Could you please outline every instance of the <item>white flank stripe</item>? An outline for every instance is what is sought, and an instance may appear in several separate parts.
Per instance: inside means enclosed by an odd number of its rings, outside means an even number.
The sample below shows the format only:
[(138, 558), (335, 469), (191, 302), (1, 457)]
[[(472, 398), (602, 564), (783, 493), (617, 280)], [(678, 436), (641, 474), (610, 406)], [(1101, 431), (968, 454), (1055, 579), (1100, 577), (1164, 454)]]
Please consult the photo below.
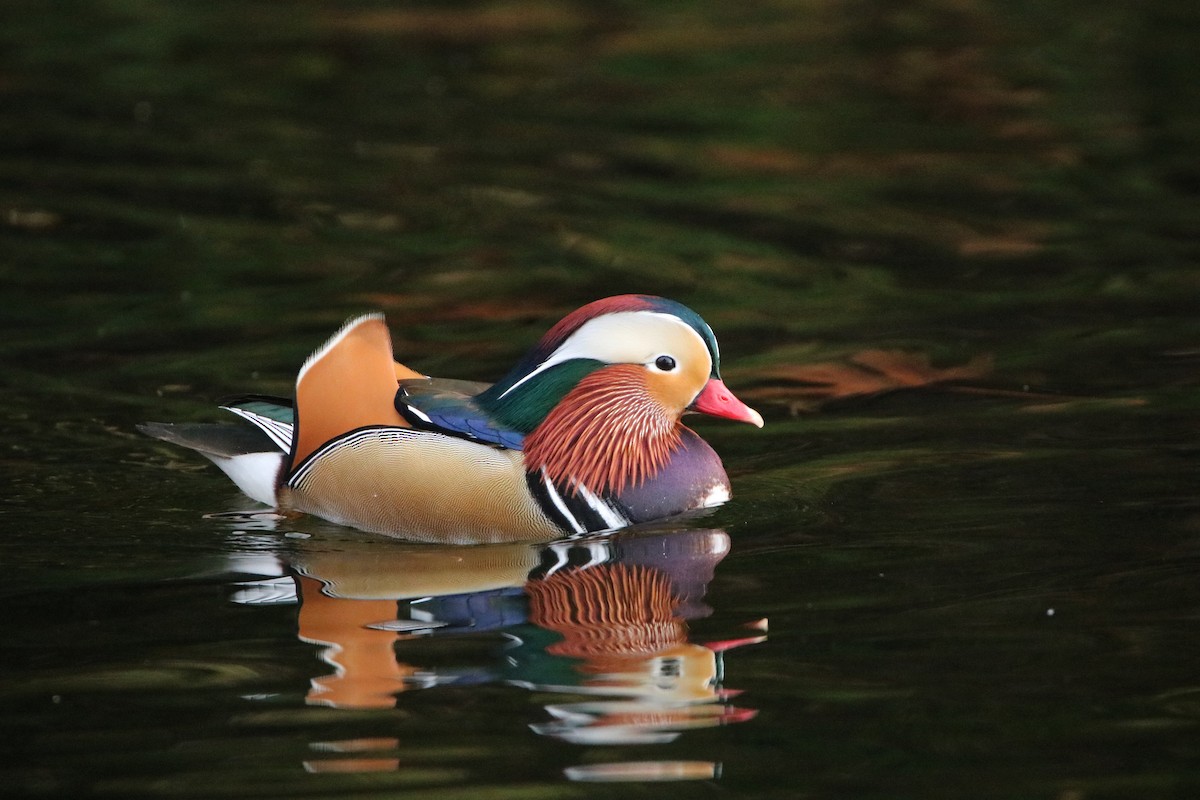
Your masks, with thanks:
[(335, 449), (348, 446), (353, 448), (360, 447), (364, 441), (375, 439), (390, 445), (404, 439), (429, 436), (429, 433), (406, 428), (372, 427), (356, 431), (326, 443), (307, 457), (287, 483), (294, 488), (304, 481), (315, 464), (326, 454)]

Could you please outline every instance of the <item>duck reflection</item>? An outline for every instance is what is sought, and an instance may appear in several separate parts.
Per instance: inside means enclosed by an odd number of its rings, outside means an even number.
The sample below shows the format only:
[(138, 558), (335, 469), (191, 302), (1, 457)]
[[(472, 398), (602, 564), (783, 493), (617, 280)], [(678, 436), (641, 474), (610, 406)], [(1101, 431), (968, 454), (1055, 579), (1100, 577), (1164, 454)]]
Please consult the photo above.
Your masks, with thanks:
[[(313, 678), (306, 702), (346, 709), (390, 708), (404, 692), (436, 686), (504, 682), (530, 689), (580, 695), (580, 701), (545, 706), (549, 718), (532, 726), (536, 733), (570, 742), (596, 744), (654, 743), (671, 741), (687, 730), (744, 721), (756, 713), (728, 704), (735, 691), (723, 688), (723, 651), (762, 640), (761, 635), (704, 643), (691, 642), (689, 623), (713, 613), (703, 600), (716, 566), (729, 551), (730, 539), (722, 530), (630, 531), (602, 539), (564, 541), (552, 544), (442, 547), (365, 540), (307, 540), (286, 558), (299, 600), (298, 633), (301, 640), (320, 646), (320, 657), (334, 672)], [(446, 652), (432, 640), (453, 641), (497, 642), (472, 663), (446, 663)], [(251, 603), (262, 597), (279, 598), (280, 583), (264, 581), (243, 585), (235, 600)], [(364, 759), (360, 768), (377, 769), (388, 760)], [(324, 743), (354, 749), (361, 742)], [(330, 768), (355, 768), (343, 760)]]
[(547, 706), (555, 721), (533, 727), (537, 732), (572, 742), (614, 744), (672, 741), (683, 729), (743, 721), (754, 713), (717, 704), (729, 695), (719, 686), (718, 649), (689, 642), (687, 622), (680, 610), (685, 599), (676, 594), (668, 573), (654, 567), (618, 562), (558, 573), (526, 584), (532, 624), (560, 635), (563, 639), (545, 647), (546, 654), (572, 659), (574, 680), (562, 684), (521, 678), (512, 682), (535, 688), (621, 698)]

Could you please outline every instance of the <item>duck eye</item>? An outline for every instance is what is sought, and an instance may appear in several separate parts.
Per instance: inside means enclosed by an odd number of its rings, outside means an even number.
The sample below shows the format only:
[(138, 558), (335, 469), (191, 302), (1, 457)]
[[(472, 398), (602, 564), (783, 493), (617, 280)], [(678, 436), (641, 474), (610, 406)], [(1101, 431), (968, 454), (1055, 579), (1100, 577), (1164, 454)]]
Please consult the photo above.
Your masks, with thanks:
[(674, 370), (676, 366), (676, 362), (673, 357), (666, 355), (661, 355), (656, 359), (655, 364), (656, 368), (664, 372), (668, 372)]

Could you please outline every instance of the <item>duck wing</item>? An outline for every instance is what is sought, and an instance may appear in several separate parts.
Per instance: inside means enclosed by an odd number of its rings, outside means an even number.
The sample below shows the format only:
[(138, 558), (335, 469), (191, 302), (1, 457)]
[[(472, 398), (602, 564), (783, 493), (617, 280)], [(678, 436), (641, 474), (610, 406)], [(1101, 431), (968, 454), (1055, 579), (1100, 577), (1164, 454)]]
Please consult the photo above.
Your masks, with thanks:
[(414, 428), (433, 431), (510, 450), (523, 450), (524, 435), (499, 423), (475, 401), (475, 396), (488, 387), (487, 383), (437, 378), (412, 378), (399, 380), (395, 402), (396, 409)]

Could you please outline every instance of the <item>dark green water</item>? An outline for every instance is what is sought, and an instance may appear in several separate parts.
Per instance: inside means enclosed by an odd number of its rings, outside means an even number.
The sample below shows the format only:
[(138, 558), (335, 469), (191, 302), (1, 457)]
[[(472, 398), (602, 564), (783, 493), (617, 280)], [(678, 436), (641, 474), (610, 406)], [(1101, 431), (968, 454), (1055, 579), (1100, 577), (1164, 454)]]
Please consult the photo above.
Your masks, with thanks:
[[(931, 1), (726, 4), (10, 1), (0, 10), (0, 428), (4, 578), (0, 785), (5, 797), (667, 797), (1190, 798), (1200, 792), (1200, 16), (1191, 3)], [(385, 310), (404, 361), (433, 375), (494, 380), (560, 314), (596, 297), (632, 290), (668, 295), (697, 309), (717, 329), (727, 382), (768, 418), (765, 429), (698, 422), (734, 476), (735, 501), (695, 526), (619, 538), (563, 557), (650, 566), (687, 597), (672, 618), (671, 658), (620, 661), (626, 688), (588, 696), (558, 628), (533, 622), (525, 577), (545, 577), (559, 556), (534, 549), (497, 553), (500, 577), (452, 552), (418, 550), (308, 520), (276, 526), (234, 515), (252, 505), (198, 459), (137, 436), (142, 419), (213, 420), (215, 399), (240, 390), (287, 394), (298, 365), (346, 316)], [(892, 387), (901, 368), (973, 366), (956, 384), (856, 395), (853, 386)], [(478, 594), (408, 606), (439, 568)], [(865, 351), (887, 351), (893, 382), (845, 366)], [(684, 782), (649, 783), (643, 762), (683, 764)], [(744, 625), (769, 619), (767, 639), (720, 651), (722, 642), (760, 636)], [(414, 616), (448, 624), (421, 635), (395, 629)], [(588, 770), (615, 764), (621, 784), (587, 783)], [(834, 398), (813, 392), (821, 375), (842, 388)]]

